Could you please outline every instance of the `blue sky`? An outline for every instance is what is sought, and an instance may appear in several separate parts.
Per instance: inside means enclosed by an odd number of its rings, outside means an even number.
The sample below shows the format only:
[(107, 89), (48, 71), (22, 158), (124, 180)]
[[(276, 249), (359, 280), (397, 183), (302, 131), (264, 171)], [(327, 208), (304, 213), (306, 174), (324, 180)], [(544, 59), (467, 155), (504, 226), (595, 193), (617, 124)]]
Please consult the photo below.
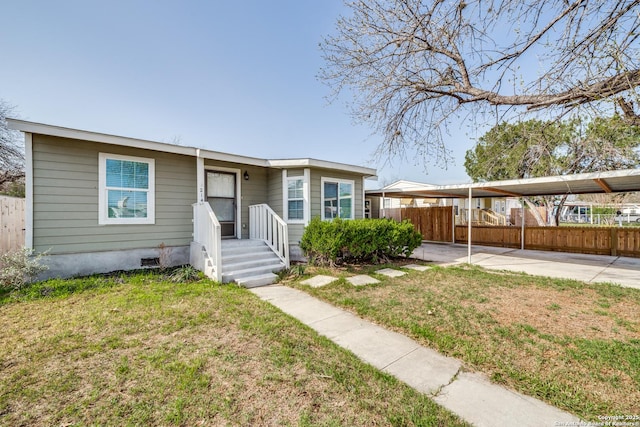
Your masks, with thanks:
[(22, 119), (67, 127), (198, 147), (264, 158), (313, 158), (376, 167), (380, 180), (369, 184), (370, 189), (400, 179), (440, 184), (469, 182), (463, 166), (465, 151), (473, 147), (474, 141), (466, 133), (464, 124), (451, 126), (460, 132), (445, 139), (456, 160), (445, 170), (429, 164), (426, 171), (421, 162), (393, 160), (386, 164), (372, 156), (381, 139), (366, 126), (353, 124), (347, 105), (348, 94), (329, 104), (326, 99), (331, 90), (315, 78), (323, 64), (318, 45), (322, 37), (332, 32), (337, 17), (346, 11), (341, 0), (275, 0), (217, 1), (119, 0), (101, 1), (81, 0), (39, 1), (4, 1), (2, 7), (3, 23), (0, 29), (3, 63), (0, 69), (0, 98), (15, 106), (15, 112)]

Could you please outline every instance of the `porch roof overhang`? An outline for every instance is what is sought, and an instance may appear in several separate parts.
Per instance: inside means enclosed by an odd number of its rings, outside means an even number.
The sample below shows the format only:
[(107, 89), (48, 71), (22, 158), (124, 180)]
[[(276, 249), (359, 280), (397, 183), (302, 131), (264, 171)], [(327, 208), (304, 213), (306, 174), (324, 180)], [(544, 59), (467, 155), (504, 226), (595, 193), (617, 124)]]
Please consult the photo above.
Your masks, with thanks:
[(497, 181), (449, 185), (414, 185), (401, 188), (394, 188), (371, 190), (366, 191), (366, 196), (374, 196), (396, 198), (419, 197), (454, 198), (468, 198), (470, 193), (475, 198), (536, 196), (628, 192), (640, 191), (640, 168), (602, 172), (584, 173), (571, 175)]
[(317, 168), (339, 170), (353, 172), (363, 175), (366, 178), (377, 178), (377, 173), (376, 169), (354, 165), (308, 158), (304, 158), (302, 159), (286, 159), (268, 160), (269, 166), (271, 167), (285, 169), (285, 168), (304, 167), (313, 167)]
[(16, 130), (26, 133), (38, 134), (66, 138), (96, 142), (107, 144), (171, 153), (254, 166), (282, 169), (286, 168), (315, 167), (333, 170), (347, 171), (363, 175), (366, 179), (376, 177), (376, 169), (354, 165), (306, 158), (294, 159), (281, 159), (271, 160), (216, 151), (147, 140), (114, 135), (57, 126), (11, 118), (7, 118), (7, 122), (10, 129)]

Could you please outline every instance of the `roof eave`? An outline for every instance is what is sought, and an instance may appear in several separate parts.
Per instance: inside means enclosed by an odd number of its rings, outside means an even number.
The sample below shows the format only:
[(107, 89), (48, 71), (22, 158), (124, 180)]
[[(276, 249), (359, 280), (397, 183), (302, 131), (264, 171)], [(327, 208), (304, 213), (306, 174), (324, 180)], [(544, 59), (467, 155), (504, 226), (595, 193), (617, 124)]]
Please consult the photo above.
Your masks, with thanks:
[(88, 131), (69, 128), (26, 121), (17, 119), (7, 118), (7, 122), (10, 129), (21, 131), (26, 133), (39, 134), (58, 137), (90, 141), (108, 144), (139, 148), (184, 155), (196, 156), (196, 148), (133, 138)]
[(57, 126), (10, 118), (6, 118), (9, 128), (27, 133), (38, 134), (123, 146), (146, 149), (163, 152), (187, 155), (209, 159), (263, 167), (281, 168), (302, 167), (314, 167), (344, 171), (356, 173), (362, 175), (366, 178), (376, 178), (376, 169), (334, 162), (312, 159), (294, 159), (270, 160), (191, 147), (114, 135)]
[(366, 167), (335, 162), (321, 160), (310, 158), (301, 158), (297, 159), (276, 159), (268, 160), (269, 166), (282, 169), (286, 168), (303, 167), (311, 167), (344, 171), (356, 173), (362, 175), (366, 178), (371, 179), (377, 178), (377, 172), (375, 169)]

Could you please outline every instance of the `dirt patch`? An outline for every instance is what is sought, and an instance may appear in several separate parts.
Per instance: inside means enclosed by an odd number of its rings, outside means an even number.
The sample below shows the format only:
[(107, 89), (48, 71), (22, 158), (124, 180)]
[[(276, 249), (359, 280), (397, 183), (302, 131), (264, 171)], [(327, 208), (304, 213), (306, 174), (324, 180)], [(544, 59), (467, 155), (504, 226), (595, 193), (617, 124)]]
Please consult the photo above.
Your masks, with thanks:
[(607, 340), (612, 339), (624, 340), (640, 338), (640, 327), (637, 304), (626, 302), (611, 303), (602, 300), (596, 292), (590, 289), (585, 289), (578, 292), (538, 288), (525, 288), (511, 289), (500, 288), (488, 290), (487, 295), (488, 302), (483, 304), (474, 303), (476, 308), (490, 311), (492, 317), (502, 325), (510, 325), (519, 324), (532, 326), (542, 333), (563, 337)]

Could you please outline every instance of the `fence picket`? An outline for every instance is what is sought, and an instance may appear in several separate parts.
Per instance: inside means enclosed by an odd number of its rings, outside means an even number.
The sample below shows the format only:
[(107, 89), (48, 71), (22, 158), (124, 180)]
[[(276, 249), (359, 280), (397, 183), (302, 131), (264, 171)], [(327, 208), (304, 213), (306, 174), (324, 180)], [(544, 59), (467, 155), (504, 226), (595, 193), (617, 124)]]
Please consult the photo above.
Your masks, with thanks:
[[(640, 257), (640, 227), (533, 227), (526, 225), (524, 249), (636, 257)], [(426, 208), (405, 208), (385, 209), (385, 215), (397, 221), (408, 219), (422, 235), (424, 240), (450, 242), (453, 231), (453, 221), (451, 207), (430, 207)], [(521, 248), (521, 226), (480, 226), (474, 225), (472, 229), (472, 244), (516, 248)], [(467, 243), (467, 226), (455, 226), (455, 243)]]
[(25, 243), (24, 231), (25, 227), (25, 199), (6, 196), (0, 196), (0, 254), (23, 248)]

